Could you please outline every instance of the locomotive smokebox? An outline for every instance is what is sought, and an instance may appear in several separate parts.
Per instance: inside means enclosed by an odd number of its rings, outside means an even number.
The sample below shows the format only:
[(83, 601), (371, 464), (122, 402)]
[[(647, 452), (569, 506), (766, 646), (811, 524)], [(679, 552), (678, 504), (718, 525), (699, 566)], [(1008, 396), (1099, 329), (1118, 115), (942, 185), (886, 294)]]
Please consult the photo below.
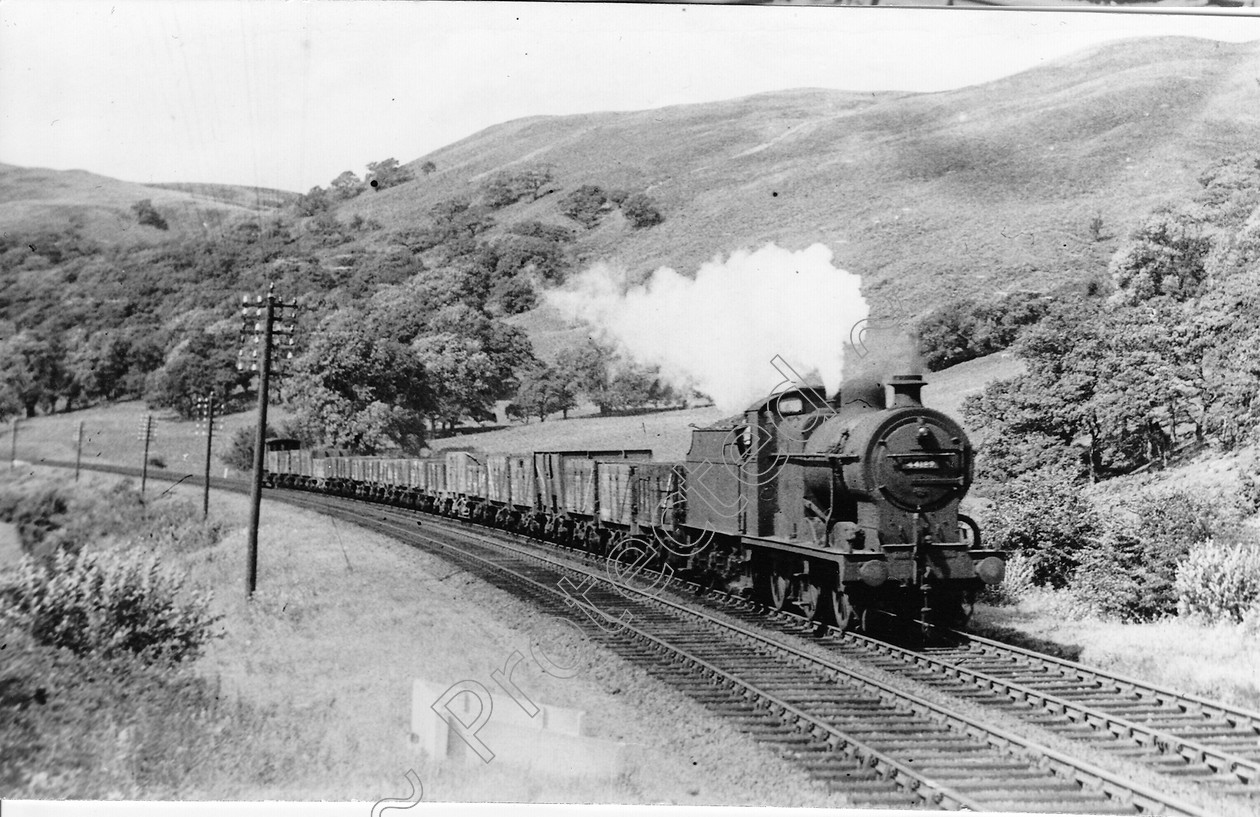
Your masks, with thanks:
[(922, 376), (918, 374), (896, 375), (889, 380), (893, 393), (893, 408), (905, 407), (922, 406), (921, 391), (925, 384)]

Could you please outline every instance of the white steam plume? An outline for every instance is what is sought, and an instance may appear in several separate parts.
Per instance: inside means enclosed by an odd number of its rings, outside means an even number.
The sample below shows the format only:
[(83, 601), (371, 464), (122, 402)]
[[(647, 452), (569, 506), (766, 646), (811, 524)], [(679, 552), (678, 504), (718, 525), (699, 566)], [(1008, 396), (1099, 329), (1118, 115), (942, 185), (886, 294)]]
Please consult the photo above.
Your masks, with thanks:
[(639, 364), (659, 366), (664, 377), (677, 387), (692, 387), (711, 397), (726, 412), (740, 411), (781, 384), (784, 378), (770, 361), (780, 355), (803, 377), (818, 377), (831, 395), (839, 387), (852, 329), (869, 314), (860, 292), (861, 277), (832, 266), (832, 251), (819, 243), (795, 253), (770, 244), (755, 251), (736, 251), (725, 262), (718, 257), (700, 267), (693, 280), (663, 266), (641, 286), (626, 288), (624, 273), (601, 263), (570, 280), (563, 288), (547, 293), (547, 301), (570, 319), (583, 320), (604, 333)]

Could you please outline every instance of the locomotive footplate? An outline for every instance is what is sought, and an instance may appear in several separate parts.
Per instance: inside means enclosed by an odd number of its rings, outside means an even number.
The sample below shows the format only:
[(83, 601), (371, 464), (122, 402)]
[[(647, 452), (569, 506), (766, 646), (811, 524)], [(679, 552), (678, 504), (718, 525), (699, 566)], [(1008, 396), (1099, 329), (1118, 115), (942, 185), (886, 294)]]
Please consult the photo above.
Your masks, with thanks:
[[(914, 553), (915, 546), (911, 544), (884, 544), (881, 552), (852, 552), (844, 554), (844, 582), (861, 581), (865, 575), (861, 572), (864, 564), (873, 561), (882, 561), (887, 569), (887, 580), (907, 584), (917, 583)], [(976, 579), (975, 560), (977, 552), (969, 550), (965, 543), (952, 544), (937, 544), (926, 547), (927, 566), (936, 580), (963, 581)]]

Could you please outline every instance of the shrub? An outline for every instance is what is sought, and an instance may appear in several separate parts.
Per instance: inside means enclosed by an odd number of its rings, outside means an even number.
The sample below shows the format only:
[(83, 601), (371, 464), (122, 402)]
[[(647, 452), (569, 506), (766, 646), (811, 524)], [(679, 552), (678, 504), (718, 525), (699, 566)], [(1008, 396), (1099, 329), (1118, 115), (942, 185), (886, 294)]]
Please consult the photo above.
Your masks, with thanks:
[(985, 495), (993, 501), (993, 506), (982, 513), (979, 521), (994, 548), (1026, 556), (1031, 563), (1032, 583), (1039, 586), (1066, 587), (1079, 564), (1080, 554), (1097, 533), (1098, 521), (1092, 506), (1082, 494), (1070, 471), (1062, 468), (1048, 467), (1024, 474), (987, 489)]
[(543, 196), (548, 189), (553, 177), (552, 170), (548, 167), (538, 167), (515, 172), (501, 171), (495, 174), (483, 184), (480, 191), (482, 202), (491, 209), (498, 209), (528, 198), (532, 201)]
[(661, 223), (664, 219), (655, 203), (646, 194), (637, 193), (627, 197), (621, 205), (623, 213), (630, 223), (635, 229), (650, 227)]
[(1179, 565), (1185, 560), (1195, 544), (1210, 539), (1236, 541), (1239, 531), (1238, 509), (1232, 501), (1213, 500), (1181, 491), (1144, 491), (1133, 499), (1108, 509), (1098, 536), (1084, 553), (1073, 589), (1075, 597), (1099, 614), (1125, 621), (1148, 621), (1177, 614), (1179, 592), (1175, 583)]
[(0, 623), (0, 641), (6, 645), (0, 668), (0, 791), (15, 798), (126, 799), (177, 799), (194, 793), (239, 792), (247, 788), (294, 784), (304, 775), (315, 778), (345, 759), (342, 750), (326, 738), (330, 728), (325, 710), (298, 710), (290, 704), (262, 707), (231, 698), (216, 682), (199, 676), (184, 666), (151, 666), (132, 656), (107, 660), (36, 645), (29, 636)]
[(1084, 552), (1073, 585), (1073, 594), (1084, 606), (1103, 617), (1129, 622), (1153, 620), (1171, 615), (1176, 608), (1176, 593), (1172, 582), (1179, 548), (1170, 549), (1144, 536), (1111, 528), (1104, 532), (1097, 542)]
[[(254, 464), (254, 451), (256, 435), (256, 429), (251, 426), (239, 428), (232, 436), (227, 451), (219, 455), (220, 460), (227, 466), (242, 471), (252, 471)], [(266, 430), (266, 438), (272, 438), (277, 434), (269, 425)]]
[(25, 556), (17, 569), (14, 583), (6, 589), (1, 615), (44, 645), (66, 648), (79, 655), (92, 655), (109, 658), (130, 653), (150, 661), (175, 663), (198, 655), (211, 636), (215, 617), (208, 612), (209, 594), (192, 594), (184, 601), (185, 577), (160, 567), (157, 555), (134, 549), (101, 553), (84, 550), (75, 555), (61, 550), (48, 562)]
[(145, 226), (151, 226), (164, 231), (169, 229), (168, 223), (160, 213), (152, 204), (151, 199), (144, 199), (133, 204), (131, 209), (136, 213), (138, 223)]
[(583, 185), (562, 198), (559, 203), (561, 213), (588, 228), (592, 228), (597, 225), (602, 215), (608, 200), (605, 191), (600, 187), (593, 185)]
[(1039, 322), (1049, 311), (1052, 301), (1048, 296), (1039, 293), (1013, 292), (1001, 297), (978, 300), (959, 299), (943, 304), (920, 320), (917, 327), (919, 347), (928, 368), (935, 371), (1008, 348), (1014, 344), (1024, 329)]
[(223, 527), (219, 522), (202, 523), (200, 507), (171, 497), (147, 503), (131, 481), (125, 479), (102, 491), (48, 485), (44, 480), (28, 480), (5, 486), (0, 492), (0, 520), (16, 524), (25, 553), (45, 559), (59, 550), (76, 552), (89, 542), (109, 537), (123, 537), (159, 550), (194, 550), (211, 546), (221, 538)]
[(1260, 547), (1253, 543), (1239, 543), (1228, 547), (1209, 540), (1192, 547), (1187, 557), (1177, 568), (1175, 580), (1178, 612), (1184, 616), (1194, 616), (1211, 623), (1222, 622), (1243, 623), (1260, 601)]
[(30, 489), (17, 485), (11, 485), (0, 491), (0, 520), (14, 525), (25, 550), (30, 551), (41, 545), (64, 526), (70, 505), (69, 498), (61, 488), (37, 486)]

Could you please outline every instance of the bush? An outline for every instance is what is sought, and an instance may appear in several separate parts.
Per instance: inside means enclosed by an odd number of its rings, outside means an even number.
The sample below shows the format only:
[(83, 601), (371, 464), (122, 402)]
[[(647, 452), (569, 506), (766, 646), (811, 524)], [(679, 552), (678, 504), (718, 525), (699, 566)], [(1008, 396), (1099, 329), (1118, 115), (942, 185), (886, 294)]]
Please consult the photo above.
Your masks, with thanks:
[(5, 644), (4, 661), (0, 661), (0, 792), (19, 799), (176, 799), (220, 791), (236, 797), (244, 789), (315, 782), (344, 757), (344, 750), (333, 745), (327, 714), (322, 710), (297, 711), (292, 705), (261, 707), (231, 698), (213, 681), (200, 677), (186, 667), (151, 666), (131, 656), (109, 660), (81, 656), (35, 644), (30, 637), (0, 623), (0, 642)]
[(25, 480), (0, 488), (0, 520), (16, 524), (25, 553), (45, 559), (60, 550), (76, 552), (89, 542), (109, 537), (124, 537), (162, 551), (173, 550), (188, 551), (211, 546), (221, 538), (223, 528), (218, 522), (201, 522), (201, 509), (194, 504), (169, 497), (159, 501), (146, 502), (134, 485), (127, 479), (103, 491), (49, 485), (42, 480)]
[(1222, 622), (1243, 623), (1260, 602), (1260, 547), (1253, 543), (1239, 543), (1228, 547), (1209, 540), (1192, 547), (1186, 559), (1178, 567), (1174, 581), (1179, 615), (1198, 617), (1210, 623)]
[(498, 209), (525, 199), (535, 200), (546, 194), (553, 177), (550, 167), (538, 167), (515, 172), (501, 171), (495, 174), (483, 184), (480, 191), (482, 202), (491, 209)]
[(1130, 532), (1110, 529), (1083, 554), (1073, 585), (1073, 595), (1086, 608), (1100, 616), (1127, 622), (1149, 621), (1173, 615), (1176, 608), (1176, 594), (1173, 581), (1179, 550)]
[(84, 550), (76, 555), (61, 550), (48, 562), (25, 556), (17, 569), (14, 583), (6, 589), (0, 615), (46, 646), (66, 648), (79, 655), (93, 655), (108, 658), (131, 653), (148, 661), (174, 663), (197, 656), (211, 637), (215, 617), (208, 612), (209, 595), (193, 594), (183, 601), (185, 578), (180, 574), (160, 568), (157, 555), (134, 549), (101, 553)]
[[(254, 465), (254, 454), (256, 430), (253, 426), (241, 427), (233, 434), (227, 450), (219, 455), (220, 460), (227, 466), (241, 471), (252, 472)], [(276, 436), (275, 430), (268, 426), (265, 433), (268, 439)]]
[(1064, 587), (1069, 584), (1079, 563), (1081, 551), (1091, 542), (1098, 529), (1098, 520), (1092, 506), (1082, 494), (1070, 471), (1063, 468), (1047, 467), (1024, 474), (987, 489), (984, 495), (993, 501), (993, 506), (982, 513), (978, 520), (994, 548), (1025, 556), (1031, 563), (1031, 582), (1038, 586)]
[(131, 209), (136, 213), (138, 223), (145, 226), (151, 226), (164, 231), (169, 229), (168, 223), (160, 213), (152, 204), (151, 199), (144, 199), (133, 204)]
[(919, 322), (917, 329), (920, 351), (929, 370), (935, 371), (1005, 349), (1013, 345), (1025, 328), (1039, 322), (1049, 311), (1052, 299), (1039, 293), (1015, 292), (1001, 297), (981, 300), (960, 299), (949, 302), (932, 311)]
[(0, 521), (15, 525), (24, 549), (29, 553), (42, 545), (64, 526), (70, 505), (69, 498), (62, 489), (56, 487), (12, 485), (0, 491)]
[(605, 191), (600, 187), (593, 185), (583, 185), (562, 198), (559, 203), (561, 213), (581, 224), (588, 229), (596, 226), (601, 218), (608, 200)]
[(635, 229), (650, 227), (662, 223), (664, 219), (657, 206), (646, 194), (638, 193), (628, 196), (621, 205), (623, 213), (630, 223)]
[(1210, 539), (1237, 541), (1239, 526), (1238, 510), (1234, 502), (1207, 499), (1197, 495), (1178, 491), (1146, 491), (1129, 501), (1108, 509), (1098, 537), (1084, 553), (1073, 588), (1074, 594), (1082, 603), (1101, 615), (1125, 621), (1146, 621), (1176, 615), (1179, 593), (1175, 582), (1179, 567), (1197, 543)]

